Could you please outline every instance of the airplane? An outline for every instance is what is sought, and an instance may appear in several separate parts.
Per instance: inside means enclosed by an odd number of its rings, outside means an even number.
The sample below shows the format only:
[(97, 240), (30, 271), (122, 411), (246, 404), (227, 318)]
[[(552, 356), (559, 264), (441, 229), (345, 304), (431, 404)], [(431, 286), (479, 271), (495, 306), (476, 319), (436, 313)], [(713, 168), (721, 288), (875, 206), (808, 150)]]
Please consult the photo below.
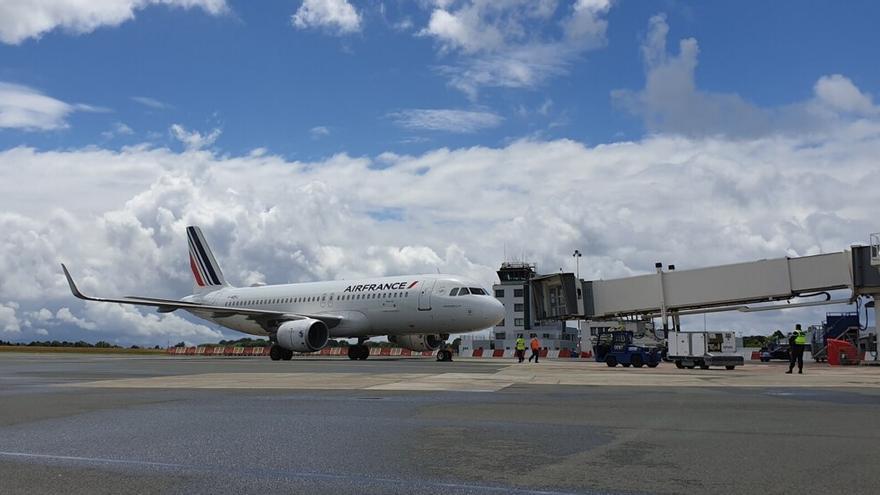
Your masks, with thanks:
[(246, 334), (270, 337), (270, 358), (275, 361), (291, 359), (294, 352), (310, 353), (319, 351), (327, 345), (330, 338), (357, 338), (357, 344), (348, 346), (348, 357), (353, 360), (366, 360), (370, 353), (365, 343), (371, 337), (386, 336), (390, 342), (414, 351), (438, 351), (437, 360), (452, 361), (452, 351), (440, 348), (452, 333), (466, 333), (494, 326), (504, 318), (504, 306), (476, 281), (461, 276), (437, 274), (406, 275), (353, 280), (242, 287), (234, 287), (227, 282), (199, 227), (186, 227), (189, 249), (189, 264), (194, 280), (194, 293), (178, 300), (133, 296), (109, 298), (87, 296), (78, 289), (66, 266), (61, 265), (73, 296), (84, 300), (156, 307), (159, 313), (168, 313), (181, 309), (203, 319)]

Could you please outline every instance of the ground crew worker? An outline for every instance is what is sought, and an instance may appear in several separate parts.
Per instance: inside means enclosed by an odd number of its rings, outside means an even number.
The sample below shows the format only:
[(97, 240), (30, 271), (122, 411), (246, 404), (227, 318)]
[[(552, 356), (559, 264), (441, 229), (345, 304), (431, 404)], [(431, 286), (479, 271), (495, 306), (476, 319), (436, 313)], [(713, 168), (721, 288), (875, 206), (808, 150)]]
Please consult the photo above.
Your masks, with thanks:
[(803, 374), (803, 356), (806, 343), (806, 335), (802, 330), (800, 324), (796, 324), (795, 330), (789, 338), (790, 352), (790, 359), (789, 370), (785, 373), (792, 374), (796, 361), (799, 369), (799, 374)]
[(524, 359), (524, 355), (526, 347), (525, 341), (523, 337), (518, 337), (515, 344), (516, 354), (519, 363), (522, 363)]
[(537, 365), (540, 352), (540, 343), (536, 336), (531, 339), (530, 343), (530, 347), (532, 352), (531, 356), (528, 358), (530, 363), (534, 357), (534, 359)]

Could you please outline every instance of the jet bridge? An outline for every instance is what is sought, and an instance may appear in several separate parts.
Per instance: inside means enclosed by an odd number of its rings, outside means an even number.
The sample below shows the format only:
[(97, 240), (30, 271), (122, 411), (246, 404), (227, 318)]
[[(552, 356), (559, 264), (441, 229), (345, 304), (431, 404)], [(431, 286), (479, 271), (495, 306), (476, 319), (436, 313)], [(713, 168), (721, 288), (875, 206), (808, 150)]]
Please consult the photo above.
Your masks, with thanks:
[[(860, 296), (876, 297), (880, 292), (880, 235), (873, 234), (870, 246), (854, 246), (850, 250), (813, 256), (780, 258), (685, 270), (676, 270), (671, 265), (665, 272), (660, 263), (656, 264), (656, 273), (608, 280), (577, 280), (572, 273), (561, 273), (533, 278), (530, 282), (533, 303), (538, 319), (575, 319), (606, 320), (661, 317), (664, 329), (668, 329), (668, 317), (672, 316), (677, 324), (677, 316), (734, 310), (748, 312), (837, 303), (852, 303)], [(848, 290), (846, 298), (832, 299), (829, 291)], [(819, 300), (790, 303), (793, 298), (819, 297)], [(785, 304), (771, 304), (775, 301), (790, 301)]]

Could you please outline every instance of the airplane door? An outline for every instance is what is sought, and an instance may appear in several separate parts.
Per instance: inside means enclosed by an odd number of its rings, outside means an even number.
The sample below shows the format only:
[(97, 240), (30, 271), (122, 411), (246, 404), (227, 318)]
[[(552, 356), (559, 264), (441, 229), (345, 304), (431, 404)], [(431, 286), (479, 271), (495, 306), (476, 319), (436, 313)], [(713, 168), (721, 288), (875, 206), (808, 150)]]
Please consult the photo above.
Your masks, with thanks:
[(431, 293), (437, 280), (432, 280), (430, 281), (426, 281), (422, 286), (420, 290), (419, 297), (419, 303), (418, 310), (424, 311), (431, 310)]

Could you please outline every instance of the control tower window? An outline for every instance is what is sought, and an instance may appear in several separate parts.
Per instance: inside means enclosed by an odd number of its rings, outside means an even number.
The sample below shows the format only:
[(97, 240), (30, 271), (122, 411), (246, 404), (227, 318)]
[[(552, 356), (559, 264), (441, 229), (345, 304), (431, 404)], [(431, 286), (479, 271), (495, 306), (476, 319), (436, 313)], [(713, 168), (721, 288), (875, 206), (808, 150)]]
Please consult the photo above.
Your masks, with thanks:
[(523, 297), (523, 289), (514, 289), (514, 297)]

